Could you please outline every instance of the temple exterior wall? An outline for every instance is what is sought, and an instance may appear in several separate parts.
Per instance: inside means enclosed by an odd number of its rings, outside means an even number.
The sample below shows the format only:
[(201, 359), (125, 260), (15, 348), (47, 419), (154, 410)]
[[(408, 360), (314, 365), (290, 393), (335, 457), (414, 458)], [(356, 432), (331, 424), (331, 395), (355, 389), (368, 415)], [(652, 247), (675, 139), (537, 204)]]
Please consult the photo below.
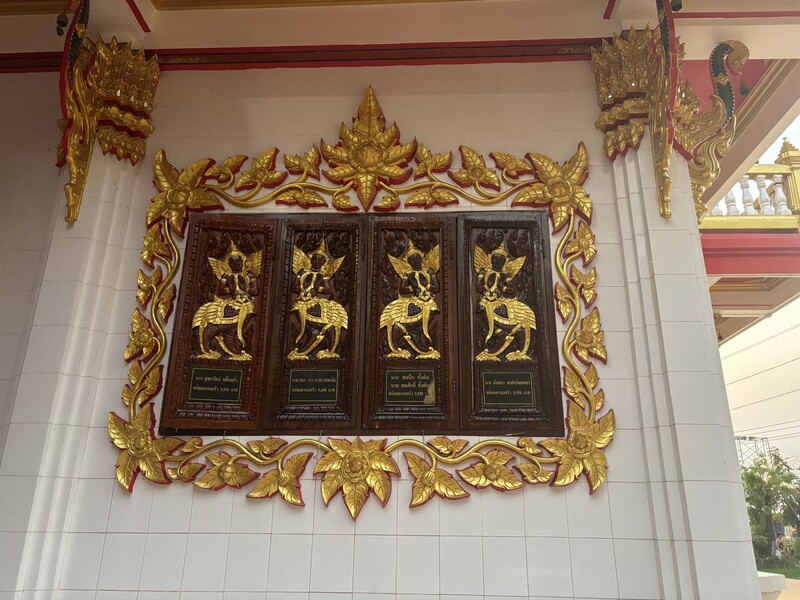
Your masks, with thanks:
[[(43, 266), (11, 305), (29, 307), (32, 326), (26, 351), (22, 333), (9, 331), (12, 313), (0, 311), (0, 335), (20, 350), (5, 450), (0, 458), (0, 507), (0, 572), (0, 599), (55, 598), (62, 600), (328, 600), (508, 598), (657, 599), (759, 598), (759, 593), (687, 169), (684, 161), (674, 154), (672, 220), (659, 217), (649, 140), (611, 165), (602, 151), (602, 136), (593, 128), (597, 114), (594, 79), (588, 62), (187, 72), (163, 72), (146, 157), (136, 168), (95, 151), (79, 221), (67, 227), (53, 157), (56, 86), (53, 76), (27, 76), (33, 84), (5, 103), (37, 132), (26, 155), (36, 170), (24, 178), (7, 163), (16, 150), (5, 143), (0, 167), (13, 181), (0, 206), (9, 215), (0, 244), (0, 302), (4, 302), (6, 272), (26, 260)], [(151, 163), (160, 147), (179, 169), (198, 159), (257, 154), (274, 145), (285, 154), (301, 154), (321, 139), (335, 141), (340, 121), (348, 124), (368, 83), (374, 87), (388, 122), (397, 121), (403, 141), (415, 138), (437, 153), (468, 145), (482, 154), (539, 152), (566, 162), (582, 140), (589, 151), (589, 177), (585, 185), (594, 205), (592, 224), (597, 244), (598, 300), (610, 359), (597, 369), (618, 429), (608, 450), (608, 482), (592, 495), (583, 481), (564, 488), (537, 486), (503, 494), (488, 488), (459, 501), (433, 501), (409, 510), (412, 479), (398, 456), (402, 474), (385, 509), (372, 497), (355, 523), (337, 496), (326, 509), (311, 468), (302, 476), (305, 508), (292, 507), (280, 500), (250, 500), (241, 489), (213, 493), (187, 484), (153, 485), (141, 477), (131, 495), (118, 485), (113, 472), (118, 452), (110, 442), (106, 425), (109, 411), (122, 412), (120, 391), (128, 376), (123, 354), (133, 313), (146, 209), (155, 192)], [(17, 356), (0, 355), (0, 385)], [(268, 203), (262, 212), (287, 212), (287, 208)], [(11, 89), (9, 76), (0, 75), (0, 88)], [(24, 250), (10, 240), (30, 240)], [(465, 203), (451, 210), (479, 210)]]

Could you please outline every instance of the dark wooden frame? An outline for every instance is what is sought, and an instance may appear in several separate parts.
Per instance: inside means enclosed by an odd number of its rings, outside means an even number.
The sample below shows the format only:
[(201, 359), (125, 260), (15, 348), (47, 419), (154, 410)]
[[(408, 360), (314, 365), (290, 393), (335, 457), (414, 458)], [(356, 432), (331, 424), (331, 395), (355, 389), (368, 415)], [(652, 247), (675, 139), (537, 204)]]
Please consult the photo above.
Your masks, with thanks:
[[(552, 262), (549, 247), (549, 223), (546, 211), (527, 211), (515, 213), (495, 213), (481, 212), (459, 217), (460, 262), (459, 303), (467, 311), (467, 319), (462, 319), (460, 328), (461, 404), (461, 416), (460, 425), (463, 430), (493, 433), (532, 433), (545, 436), (558, 436), (564, 433), (563, 410), (560, 389), (560, 370), (553, 301)], [(483, 336), (481, 325), (486, 318), (479, 308), (480, 294), (476, 289), (477, 277), (473, 267), (476, 232), (500, 229), (514, 230), (528, 233), (531, 247), (524, 267), (514, 279), (523, 289), (516, 297), (532, 308), (536, 316), (537, 328), (532, 337), (533, 361), (509, 361), (493, 362), (476, 360)], [(481, 389), (484, 374), (528, 372), (534, 384), (534, 406), (492, 406), (482, 402)]]
[[(255, 431), (260, 428), (262, 407), (261, 396), (265, 359), (264, 350), (270, 327), (274, 249), (277, 220), (249, 215), (192, 215), (189, 222), (189, 232), (180, 292), (178, 299), (160, 427), (163, 434), (191, 431)], [(247, 362), (193, 358), (191, 348), (196, 336), (191, 322), (195, 311), (210, 298), (201, 298), (200, 280), (211, 281), (208, 245), (211, 231), (218, 231), (232, 239), (231, 232), (241, 241), (243, 235), (253, 233), (264, 237), (262, 268), (259, 277), (256, 311), (246, 326), (250, 333), (252, 360)], [(240, 403), (202, 402), (189, 402), (189, 378), (193, 368), (243, 369), (242, 397)]]
[[(457, 410), (455, 406), (456, 384), (453, 344), (457, 338), (455, 310), (457, 275), (454, 266), (455, 220), (440, 216), (407, 216), (389, 217), (374, 216), (370, 218), (370, 260), (369, 301), (366, 325), (367, 345), (362, 425), (363, 430), (407, 430), (411, 428), (425, 430), (451, 430), (455, 427)], [(387, 357), (389, 349), (386, 340), (386, 331), (379, 326), (380, 317), (386, 305), (397, 297), (394, 292), (400, 279), (389, 263), (384, 237), (387, 232), (398, 232), (407, 239), (420, 238), (426, 232), (436, 238), (440, 247), (440, 266), (435, 299), (439, 309), (431, 315), (430, 325), (433, 345), (442, 353), (440, 359), (417, 359), (407, 360)], [(428, 405), (391, 405), (386, 398), (386, 377), (389, 370), (417, 371), (433, 371), (435, 383), (435, 401)], [(423, 247), (418, 241), (417, 246), (426, 253), (432, 247)], [(397, 427), (400, 421), (404, 427)]]
[[(366, 222), (359, 219), (337, 219), (313, 217), (291, 217), (283, 220), (280, 228), (282, 241), (276, 262), (276, 297), (273, 330), (276, 334), (270, 342), (269, 366), (266, 372), (269, 379), (264, 389), (269, 391), (264, 403), (268, 406), (264, 426), (269, 431), (292, 432), (298, 429), (323, 430), (356, 430), (358, 421), (357, 400), (360, 394), (363, 348), (364, 297), (358, 289), (364, 279)], [(297, 295), (293, 288), (292, 255), (296, 239), (306, 232), (321, 231), (329, 246), (333, 232), (349, 232), (352, 237), (350, 250), (335, 277), (334, 283), (347, 282), (347, 289), (337, 289), (338, 299), (345, 299), (349, 314), (349, 326), (342, 330), (342, 338), (339, 345), (341, 359), (316, 359), (312, 357), (306, 361), (290, 361), (287, 357), (294, 334), (290, 324), (294, 317), (290, 310)], [(333, 404), (290, 404), (288, 396), (291, 369), (316, 370), (337, 370), (339, 374), (337, 401)]]
[[(507, 213), (483, 212), (470, 213), (338, 216), (332, 217), (280, 215), (275, 218), (242, 214), (192, 217), (179, 301), (160, 428), (163, 434), (232, 431), (243, 434), (258, 434), (337, 431), (340, 435), (376, 431), (389, 434), (407, 432), (561, 436), (564, 432), (563, 407), (553, 293), (549, 227), (546, 210)], [(261, 340), (248, 374), (247, 410), (212, 413), (186, 410), (187, 366), (178, 357), (187, 355), (192, 314), (196, 307), (196, 270), (199, 259), (206, 259), (198, 245), (201, 227), (269, 231), (269, 260), (265, 252), (259, 310), (270, 317), (259, 322), (256, 339)], [(296, 233), (318, 229), (351, 230), (356, 239), (349, 267), (348, 292), (351, 304), (347, 348), (338, 364), (331, 360), (309, 360), (308, 369), (338, 368), (341, 396), (335, 406), (289, 406), (286, 401), (289, 365), (286, 358), (289, 329), (285, 317), (292, 302), (291, 279), (291, 253)], [(435, 229), (441, 236), (441, 312), (437, 317), (445, 334), (439, 360), (406, 361), (378, 357), (384, 332), (377, 327), (385, 302), (379, 302), (380, 232), (390, 229)], [(524, 300), (536, 313), (537, 327), (533, 342), (538, 360), (526, 364), (522, 362), (482, 364), (475, 361), (475, 329), (482, 316), (477, 310), (479, 298), (474, 292), (472, 232), (482, 227), (507, 228), (529, 231), (532, 247), (530, 264), (523, 269), (533, 281)], [(536, 407), (482, 406), (477, 380), (488, 369), (501, 372), (528, 370), (536, 384)], [(436, 403), (432, 406), (389, 406), (382, 400), (385, 368), (435, 370), (437, 385)], [(281, 240), (275, 252), (275, 238)]]

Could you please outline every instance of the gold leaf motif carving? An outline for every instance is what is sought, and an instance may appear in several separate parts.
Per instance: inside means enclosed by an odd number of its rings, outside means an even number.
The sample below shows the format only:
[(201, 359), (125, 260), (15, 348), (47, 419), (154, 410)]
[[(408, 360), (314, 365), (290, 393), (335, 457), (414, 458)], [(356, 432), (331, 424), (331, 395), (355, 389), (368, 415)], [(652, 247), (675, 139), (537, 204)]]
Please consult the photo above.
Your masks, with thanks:
[(193, 483), (198, 487), (213, 490), (218, 490), (227, 486), (235, 488), (239, 488), (251, 482), (258, 477), (258, 473), (254, 472), (246, 465), (241, 464), (233, 457), (226, 452), (222, 451), (221, 452), (207, 455), (206, 458), (213, 466), (204, 473), (201, 478)]
[(204, 175), (205, 179), (214, 179), (220, 182), (225, 182), (230, 181), (239, 170), (247, 157), (246, 155), (235, 155), (225, 159), (222, 163), (214, 164), (207, 169)]
[(412, 490), (411, 508), (419, 506), (429, 501), (434, 494), (446, 499), (467, 498), (469, 495), (448, 472), (441, 469), (435, 468), (422, 458), (410, 452), (405, 452), (404, 455), (407, 461), (409, 470), (415, 478)]
[(438, 173), (447, 171), (450, 167), (452, 163), (452, 152), (436, 154), (431, 153), (429, 149), (422, 144), (419, 144), (416, 156), (417, 167), (413, 178), (417, 179), (430, 173)]
[(134, 311), (132, 318), (131, 330), (129, 333), (129, 342), (124, 354), (124, 360), (129, 361), (136, 357), (149, 358), (156, 349), (158, 342), (151, 328), (150, 323), (137, 307)]
[(313, 453), (304, 453), (291, 456), (286, 462), (282, 469), (275, 469), (265, 473), (246, 497), (257, 498), (272, 497), (280, 493), (283, 499), (292, 504), (304, 507), (301, 491), (300, 477)]
[(325, 473), (323, 480), (323, 498), (326, 505), (337, 492), (341, 490), (346, 505), (351, 515), (355, 519), (365, 503), (370, 491), (374, 491), (384, 506), (388, 500), (391, 486), (387, 473), (400, 474), (394, 459), (384, 451), (386, 440), (371, 440), (364, 443), (358, 436), (352, 443), (344, 439), (328, 439), (332, 449), (319, 460), (314, 470), (314, 474)]
[(386, 131), (383, 112), (371, 87), (369, 87), (359, 106), (352, 130), (349, 130), (342, 122), (338, 146), (332, 146), (321, 140), (320, 147), (323, 158), (335, 168), (325, 172), (325, 176), (334, 183), (352, 184), (365, 210), (369, 208), (376, 196), (379, 185), (403, 183), (411, 174), (411, 169), (404, 168), (414, 154), (416, 147), (416, 140), (406, 144), (399, 144), (399, 130), (395, 123)]
[(466, 146), (459, 146), (462, 159), (462, 168), (456, 171), (449, 171), (450, 177), (463, 187), (479, 186), (500, 191), (500, 180), (496, 172), (487, 166), (483, 157), (476, 151)]
[(525, 174), (533, 174), (533, 169), (529, 163), (510, 154), (499, 152), (493, 152), (489, 154), (495, 162), (498, 168), (502, 170), (509, 178), (516, 179)]
[(463, 450), (469, 443), (465, 440), (461, 439), (451, 440), (446, 437), (436, 437), (427, 442), (428, 444), (437, 450), (442, 456), (454, 456)]
[(319, 179), (319, 167), (321, 163), (321, 158), (320, 153), (316, 146), (312, 146), (303, 156), (293, 155), (284, 155), (284, 164), (289, 172), (295, 174), (305, 174), (315, 179)]
[(167, 456), (181, 444), (181, 440), (174, 438), (155, 438), (153, 434), (155, 426), (155, 419), (152, 408), (152, 404), (148, 403), (138, 411), (130, 422), (126, 421), (112, 412), (108, 418), (108, 431), (114, 445), (121, 450), (116, 465), (116, 474), (120, 484), (128, 490), (132, 488), (137, 473), (142, 472), (148, 480), (158, 483), (169, 483), (166, 473), (164, 462)]
[(155, 258), (167, 260), (171, 258), (170, 249), (164, 241), (162, 233), (161, 224), (157, 224), (149, 227), (145, 236), (141, 253), (142, 259), (148, 266), (153, 267)]
[(501, 491), (518, 489), (523, 486), (523, 483), (506, 464), (513, 459), (513, 455), (499, 450), (493, 450), (486, 454), (483, 462), (478, 462), (465, 469), (458, 471), (459, 476), (467, 483), (479, 489), (490, 486)]

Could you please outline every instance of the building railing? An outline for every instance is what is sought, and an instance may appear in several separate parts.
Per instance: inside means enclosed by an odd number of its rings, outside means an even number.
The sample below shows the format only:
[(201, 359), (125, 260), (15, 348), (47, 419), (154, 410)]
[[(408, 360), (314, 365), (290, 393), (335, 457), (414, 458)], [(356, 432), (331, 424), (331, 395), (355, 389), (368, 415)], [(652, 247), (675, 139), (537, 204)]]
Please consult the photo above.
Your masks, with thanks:
[(736, 186), (725, 195), (710, 211), (707, 216), (701, 223), (701, 229), (798, 229), (800, 221), (800, 152), (785, 139), (775, 164), (756, 164), (742, 177)]

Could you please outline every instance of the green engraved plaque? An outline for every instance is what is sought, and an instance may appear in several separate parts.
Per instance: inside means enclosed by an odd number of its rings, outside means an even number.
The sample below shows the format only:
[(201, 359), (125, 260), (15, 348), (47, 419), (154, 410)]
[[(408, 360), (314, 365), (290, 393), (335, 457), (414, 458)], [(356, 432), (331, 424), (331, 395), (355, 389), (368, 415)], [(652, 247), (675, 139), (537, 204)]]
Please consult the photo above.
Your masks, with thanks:
[(238, 403), (241, 399), (243, 376), (243, 370), (239, 369), (204, 368), (192, 368), (189, 389), (189, 400), (200, 402), (219, 402)]
[(288, 403), (293, 404), (335, 404), (338, 398), (339, 380), (339, 371), (335, 369), (326, 370), (314, 369), (291, 369), (289, 376)]
[(409, 370), (387, 369), (385, 373), (385, 403), (391, 405), (431, 405), (435, 403), (435, 375), (433, 370)]
[(484, 405), (495, 406), (534, 406), (534, 397), (532, 376), (530, 372), (483, 372), (482, 377), (482, 400)]

